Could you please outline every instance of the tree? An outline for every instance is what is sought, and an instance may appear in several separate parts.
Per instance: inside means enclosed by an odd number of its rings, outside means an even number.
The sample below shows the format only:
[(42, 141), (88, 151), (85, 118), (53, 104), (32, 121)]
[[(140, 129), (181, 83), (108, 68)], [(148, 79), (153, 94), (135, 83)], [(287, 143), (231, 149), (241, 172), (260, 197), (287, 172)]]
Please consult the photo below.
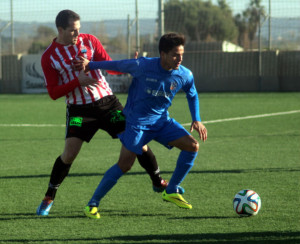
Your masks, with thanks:
[(33, 41), (31, 45), (28, 50), (28, 53), (31, 54), (35, 54), (43, 52), (49, 45), (52, 41), (55, 36), (56, 36), (56, 33), (52, 28), (45, 26), (42, 25), (37, 28), (37, 33), (33, 40)]
[(234, 18), (235, 23), (238, 29), (238, 45), (243, 46), (244, 46), (244, 41), (243, 41), (247, 32), (247, 23), (244, 15), (242, 14), (237, 14)]
[(48, 41), (50, 37), (54, 38), (56, 36), (56, 32), (51, 28), (50, 27), (41, 25), (37, 29), (37, 34), (35, 38), (36, 39), (38, 39), (44, 41)]
[(105, 22), (103, 21), (99, 22), (101, 23), (97, 22), (92, 23), (91, 31), (90, 32), (94, 35), (100, 40), (103, 45), (109, 44), (109, 39), (106, 30)]
[(225, 0), (218, 0), (218, 6), (212, 4), (211, 1), (204, 2), (201, 0), (170, 0), (165, 3), (164, 9), (165, 13), (165, 29), (168, 31), (180, 32), (184, 34), (193, 41), (207, 41), (211, 39), (221, 41), (226, 40), (233, 40), (237, 34), (237, 28), (234, 23), (231, 10)]
[(126, 37), (123, 33), (123, 31), (120, 27), (120, 29), (118, 29), (118, 32), (116, 36), (109, 39), (108, 45), (107, 45), (106, 49), (108, 52), (109, 53), (126, 53), (127, 47), (127, 42)]
[(265, 14), (265, 10), (263, 6), (261, 6), (261, 0), (250, 0), (250, 2), (246, 10), (242, 14), (237, 14), (235, 17), (235, 22), (238, 27), (239, 33), (239, 37), (243, 36), (246, 32), (248, 33), (248, 37), (250, 41), (250, 47), (252, 50), (253, 44), (253, 42), (258, 28), (260, 24), (261, 17), (266, 15)]

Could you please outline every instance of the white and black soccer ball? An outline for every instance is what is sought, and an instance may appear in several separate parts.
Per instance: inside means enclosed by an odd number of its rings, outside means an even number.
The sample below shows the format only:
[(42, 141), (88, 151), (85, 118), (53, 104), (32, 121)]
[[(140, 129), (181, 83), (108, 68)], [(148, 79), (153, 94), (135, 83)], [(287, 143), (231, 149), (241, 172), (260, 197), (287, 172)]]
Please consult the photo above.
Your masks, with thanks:
[(257, 215), (261, 207), (261, 199), (260, 197), (255, 191), (247, 189), (248, 190), (242, 190), (235, 195), (233, 202), (233, 206), (234, 210), (239, 216), (243, 217), (247, 217)]

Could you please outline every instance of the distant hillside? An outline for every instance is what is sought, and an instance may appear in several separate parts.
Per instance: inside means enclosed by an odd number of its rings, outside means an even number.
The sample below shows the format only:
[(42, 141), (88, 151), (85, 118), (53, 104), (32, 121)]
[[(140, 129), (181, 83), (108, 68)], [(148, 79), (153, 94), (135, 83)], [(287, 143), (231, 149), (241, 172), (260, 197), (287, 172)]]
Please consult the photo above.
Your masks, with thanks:
[[(271, 36), (273, 40), (279, 40), (282, 38), (289, 40), (296, 40), (296, 39), (300, 40), (300, 18), (272, 18), (271, 21)], [(263, 39), (268, 37), (268, 21), (265, 21), (263, 25), (261, 31)]]
[[(300, 36), (300, 18), (297, 19), (293, 18), (272, 18), (271, 25), (271, 29), (272, 39), (276, 40), (282, 38), (282, 37), (287, 40), (297, 40)], [(126, 36), (127, 32), (127, 20), (109, 20), (101, 22), (86, 22), (82, 21), (82, 25), (81, 32), (85, 33), (89, 33), (93, 34), (94, 30), (99, 30), (101, 26), (101, 30), (105, 29), (105, 34), (109, 37), (113, 37), (120, 33)], [(44, 25), (52, 28), (56, 30), (55, 23), (23, 22), (14, 22), (15, 33), (14, 34), (16, 38), (21, 37), (31, 36), (35, 36), (37, 28), (41, 25)], [(157, 24), (155, 19), (140, 19), (139, 23), (140, 25), (140, 35), (153, 35), (157, 33)], [(267, 39), (268, 35), (268, 22), (266, 21), (262, 27), (262, 37)], [(5, 37), (10, 37), (10, 28), (8, 28), (0, 34)], [(135, 35), (135, 24), (131, 28), (131, 33)], [(0, 19), (1, 26), (4, 26), (5, 22), (1, 22)]]
[[(92, 33), (100, 27), (98, 26), (104, 26), (107, 37), (115, 37), (118, 33), (127, 34), (127, 20), (113, 20), (98, 22), (87, 22), (81, 21), (81, 33), (87, 33), (94, 34)], [(14, 22), (14, 34), (16, 38), (21, 37), (31, 36), (35, 36), (37, 30), (40, 25), (47, 26), (55, 30), (56, 30), (55, 24), (50, 22), (41, 22), (43, 23), (35, 22)], [(140, 31), (140, 35), (145, 35), (152, 34), (156, 33), (156, 19), (139, 19)], [(10, 26), (5, 30), (1, 34), (6, 37), (10, 37)], [(134, 24), (131, 28), (131, 33), (135, 35), (135, 30), (136, 28)], [(4, 22), (0, 22), (4, 27)]]

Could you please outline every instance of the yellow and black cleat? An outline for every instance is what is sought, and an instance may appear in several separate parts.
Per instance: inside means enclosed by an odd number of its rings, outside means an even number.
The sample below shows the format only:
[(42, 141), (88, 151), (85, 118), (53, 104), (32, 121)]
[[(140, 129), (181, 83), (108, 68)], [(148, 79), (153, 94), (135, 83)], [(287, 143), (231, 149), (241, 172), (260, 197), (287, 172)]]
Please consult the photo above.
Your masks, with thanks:
[(98, 208), (97, 207), (87, 206), (86, 206), (84, 210), (85, 215), (89, 218), (96, 219), (100, 219), (100, 215), (98, 211)]
[(173, 193), (169, 194), (166, 193), (166, 190), (164, 190), (162, 194), (162, 197), (164, 201), (172, 202), (173, 203), (177, 205), (178, 207), (188, 209), (192, 209), (192, 205), (185, 200), (181, 195), (182, 194), (177, 193)]

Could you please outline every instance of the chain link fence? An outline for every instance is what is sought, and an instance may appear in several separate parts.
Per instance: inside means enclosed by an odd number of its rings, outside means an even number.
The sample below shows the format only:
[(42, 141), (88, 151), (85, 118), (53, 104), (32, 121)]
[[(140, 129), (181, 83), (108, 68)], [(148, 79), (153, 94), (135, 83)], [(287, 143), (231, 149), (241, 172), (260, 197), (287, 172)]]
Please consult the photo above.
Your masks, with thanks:
[[(195, 77), (201, 81), (197, 86), (203, 91), (214, 91), (217, 83), (232, 83), (228, 86), (224, 85), (216, 90), (279, 90), (285, 86), (285, 76), (294, 77), (299, 77), (300, 28), (300, 0), (213, 0), (209, 1), (193, 0), (92, 0), (88, 1), (76, 0), (0, 0), (0, 56), (2, 61), (0, 67), (0, 80), (20, 79), (21, 75), (17, 77), (3, 73), (8, 72), (13, 64), (10, 55), (15, 55), (19, 60), (22, 55), (41, 55), (55, 37), (57, 33), (54, 21), (58, 11), (65, 9), (70, 9), (78, 13), (81, 17), (81, 32), (95, 35), (102, 43), (110, 55), (115, 59), (132, 57), (135, 50), (139, 50), (142, 56), (158, 56), (157, 43), (162, 32), (176, 31), (185, 34), (187, 41), (185, 52), (184, 66), (192, 67)], [(299, 82), (288, 86), (287, 90), (299, 89)], [(275, 81), (276, 85), (271, 85), (270, 79)], [(0, 92), (5, 90), (3, 83)], [(269, 81), (263, 81), (267, 76)]]

